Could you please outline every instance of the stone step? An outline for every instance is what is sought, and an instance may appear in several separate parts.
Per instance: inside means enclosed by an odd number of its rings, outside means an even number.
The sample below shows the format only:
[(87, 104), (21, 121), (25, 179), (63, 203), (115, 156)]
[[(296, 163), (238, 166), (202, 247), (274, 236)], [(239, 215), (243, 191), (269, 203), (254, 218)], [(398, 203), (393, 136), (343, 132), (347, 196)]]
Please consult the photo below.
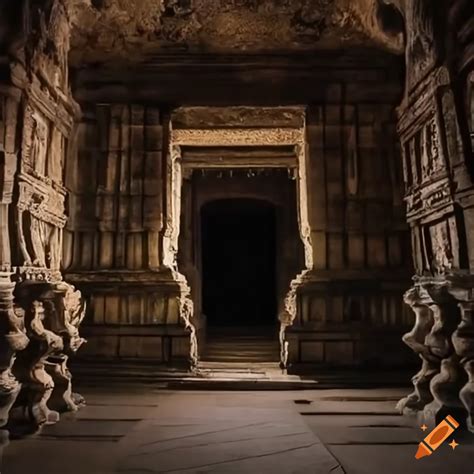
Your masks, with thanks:
[(216, 346), (212, 345), (210, 346), (206, 346), (204, 350), (205, 353), (212, 353), (210, 352), (221, 353), (225, 352), (228, 353), (247, 353), (251, 354), (274, 353), (279, 353), (278, 347), (264, 347), (244, 346), (226, 345), (222, 345)]
[(146, 386), (150, 389), (217, 390), (292, 390), (354, 388), (405, 387), (408, 391), (411, 387), (410, 378), (412, 371), (391, 371), (324, 369), (312, 369), (310, 373), (299, 375), (284, 375), (275, 363), (210, 362), (200, 361), (196, 372), (173, 369), (157, 362), (139, 360), (135, 362), (117, 361), (100, 361), (94, 360), (75, 361), (72, 365), (73, 380), (79, 392), (82, 385), (94, 387), (99, 384), (108, 384), (119, 387)]
[(219, 345), (217, 344), (228, 345), (232, 344), (241, 345), (260, 345), (267, 346), (278, 345), (277, 341), (270, 339), (266, 340), (258, 339), (251, 340), (245, 339), (223, 339), (225, 338), (220, 339), (216, 339), (208, 338), (206, 342), (209, 344), (214, 344)]
[(277, 363), (280, 359), (280, 354), (278, 340), (267, 330), (264, 334), (238, 333), (244, 329), (230, 329), (228, 334), (216, 334), (208, 336), (203, 352), (201, 356), (202, 361), (210, 363), (214, 362), (223, 364), (236, 363), (241, 365), (245, 370), (245, 365), (257, 363)]
[(270, 369), (279, 370), (279, 362), (261, 362), (251, 363), (233, 362), (229, 362), (209, 361), (201, 360), (198, 364), (198, 370), (214, 370), (232, 372), (246, 372), (253, 371), (262, 373)]

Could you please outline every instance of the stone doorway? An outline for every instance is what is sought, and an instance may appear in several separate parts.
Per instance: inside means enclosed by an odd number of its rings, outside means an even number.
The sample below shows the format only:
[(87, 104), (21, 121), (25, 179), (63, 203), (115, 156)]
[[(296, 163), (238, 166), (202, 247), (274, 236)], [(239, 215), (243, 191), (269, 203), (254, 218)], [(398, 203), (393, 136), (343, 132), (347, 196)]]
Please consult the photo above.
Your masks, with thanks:
[[(171, 116), (170, 133), (170, 150), (167, 166), (170, 171), (166, 204), (167, 216), (163, 242), (163, 256), (165, 264), (172, 268), (177, 282), (183, 284), (182, 300), (187, 308), (193, 308), (181, 313), (184, 324), (190, 331), (192, 349), (197, 356), (202, 356), (206, 351), (208, 331), (202, 298), (201, 247), (196, 245), (196, 215), (198, 220), (201, 207), (208, 201), (225, 198), (262, 198), (262, 190), (268, 186), (267, 192), (274, 195), (270, 200), (282, 208), (282, 229), (292, 220), (291, 235), (284, 236), (280, 263), (285, 269), (285, 282), (279, 274), (277, 284), (277, 302), (269, 312), (274, 314), (275, 330), (270, 336), (272, 359), (286, 366), (288, 343), (286, 339), (286, 328), (292, 324), (296, 316), (296, 293), (306, 272), (312, 268), (313, 256), (309, 223), (307, 191), (305, 109), (297, 107), (253, 108), (240, 107), (232, 108), (192, 107), (177, 109)], [(224, 186), (213, 184), (216, 196), (196, 199), (197, 179), (202, 176), (228, 180)], [(238, 184), (245, 176), (257, 178), (250, 187)], [(244, 327), (248, 330), (251, 326), (244, 316)], [(285, 186), (285, 182), (291, 182), (293, 186)], [(290, 240), (297, 249), (291, 249)]]
[(276, 261), (276, 211), (273, 205), (262, 200), (241, 198), (239, 199), (223, 199), (210, 202), (202, 207), (200, 218), (201, 222), (202, 296), (203, 312), (206, 316), (208, 330), (242, 326), (275, 328), (277, 321)]

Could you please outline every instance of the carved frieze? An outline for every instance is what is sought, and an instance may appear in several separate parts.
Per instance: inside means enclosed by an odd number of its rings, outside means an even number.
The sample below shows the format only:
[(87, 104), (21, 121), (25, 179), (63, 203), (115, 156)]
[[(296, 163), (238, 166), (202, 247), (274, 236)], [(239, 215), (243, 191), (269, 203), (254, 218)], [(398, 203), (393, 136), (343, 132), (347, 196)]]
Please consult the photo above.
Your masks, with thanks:
[(244, 129), (238, 128), (226, 129), (222, 129), (173, 129), (171, 133), (171, 140), (174, 145), (191, 146), (259, 146), (288, 145), (305, 144), (304, 128), (254, 128)]
[(436, 211), (441, 210), (452, 204), (452, 193), (450, 183), (448, 179), (443, 179), (432, 183), (424, 187), (418, 187), (412, 190), (405, 198), (407, 205), (407, 217), (409, 222), (418, 219), (422, 219)]
[(65, 209), (65, 191), (60, 188), (54, 188), (46, 185), (40, 180), (27, 175), (19, 175), (19, 194), (17, 206), (20, 211), (27, 211), (38, 220), (48, 223), (59, 228), (63, 228), (66, 222)]
[(435, 109), (431, 108), (420, 124), (410, 130), (410, 134), (402, 139), (402, 146), (404, 151), (405, 167), (405, 178), (408, 190), (414, 186), (429, 182), (435, 176), (447, 171), (441, 147), (438, 122), (437, 122)]

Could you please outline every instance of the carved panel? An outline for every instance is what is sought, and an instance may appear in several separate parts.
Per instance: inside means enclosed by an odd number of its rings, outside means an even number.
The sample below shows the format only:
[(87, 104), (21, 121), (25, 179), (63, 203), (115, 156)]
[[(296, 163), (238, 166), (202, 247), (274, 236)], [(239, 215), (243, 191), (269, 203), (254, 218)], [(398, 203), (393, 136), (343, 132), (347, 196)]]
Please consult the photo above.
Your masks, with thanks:
[(235, 128), (231, 129), (180, 129), (172, 130), (171, 140), (174, 145), (191, 146), (258, 146), (287, 145), (304, 144), (305, 140), (304, 129), (280, 128), (252, 128), (246, 129)]
[(69, 88), (68, 71), (68, 55), (70, 44), (70, 28), (69, 21), (64, 3), (60, 1), (54, 0), (50, 10), (34, 10), (31, 20), (32, 29), (39, 33), (39, 37), (35, 35), (30, 35), (30, 41), (27, 48), (31, 50), (31, 63), (34, 72), (46, 80), (48, 84), (58, 92), (67, 93)]
[(409, 89), (413, 89), (428, 73), (434, 66), (436, 62), (436, 48), (434, 32), (434, 7), (431, 0), (414, 0), (407, 3), (406, 10), (406, 20), (408, 36), (407, 42), (406, 57), (408, 77), (408, 85)]
[(450, 270), (453, 266), (453, 262), (454, 258), (452, 245), (450, 237), (449, 229), (446, 222), (441, 222), (443, 223), (436, 224), (429, 227), (429, 234), (431, 242), (432, 256), (431, 266), (434, 272), (440, 274)]
[(429, 180), (434, 175), (445, 170), (445, 166), (440, 141), (438, 125), (436, 118), (435, 110), (431, 109), (421, 125), (414, 129), (402, 144), (405, 160), (405, 176), (408, 187), (419, 185)]

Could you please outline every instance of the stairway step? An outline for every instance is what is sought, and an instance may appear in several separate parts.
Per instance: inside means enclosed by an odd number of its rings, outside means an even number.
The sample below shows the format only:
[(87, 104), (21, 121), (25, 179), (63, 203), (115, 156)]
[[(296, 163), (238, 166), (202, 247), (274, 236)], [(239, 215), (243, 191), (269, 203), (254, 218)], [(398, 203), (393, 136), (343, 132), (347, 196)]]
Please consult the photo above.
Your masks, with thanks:
[(251, 354), (274, 353), (279, 353), (279, 350), (276, 348), (249, 348), (247, 347), (243, 348), (233, 347), (235, 346), (229, 347), (218, 347), (210, 346), (212, 347), (207, 346), (204, 351), (204, 352), (208, 353), (212, 352), (221, 353), (225, 352), (228, 353), (240, 353), (245, 354), (243, 353)]

